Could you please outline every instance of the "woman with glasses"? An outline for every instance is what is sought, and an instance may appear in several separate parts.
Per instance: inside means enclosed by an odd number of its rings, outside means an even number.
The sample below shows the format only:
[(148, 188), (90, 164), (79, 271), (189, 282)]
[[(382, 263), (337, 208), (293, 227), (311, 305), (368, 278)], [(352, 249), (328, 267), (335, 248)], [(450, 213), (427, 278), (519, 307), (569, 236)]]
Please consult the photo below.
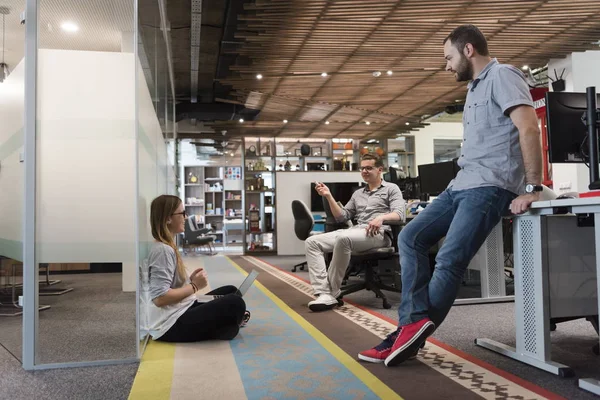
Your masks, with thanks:
[(246, 323), (250, 316), (242, 297), (233, 294), (237, 289), (233, 286), (225, 286), (214, 290), (207, 294), (224, 296), (202, 304), (196, 300), (195, 293), (208, 285), (206, 273), (202, 268), (198, 268), (188, 276), (173, 236), (184, 231), (186, 220), (184, 205), (178, 197), (170, 195), (161, 195), (152, 201), (151, 206), (150, 218), (152, 235), (155, 240), (152, 244), (148, 258), (148, 275), (150, 300), (149, 305), (149, 321), (150, 334), (154, 340), (173, 342), (191, 342), (214, 339), (231, 340), (238, 334), (240, 326)]

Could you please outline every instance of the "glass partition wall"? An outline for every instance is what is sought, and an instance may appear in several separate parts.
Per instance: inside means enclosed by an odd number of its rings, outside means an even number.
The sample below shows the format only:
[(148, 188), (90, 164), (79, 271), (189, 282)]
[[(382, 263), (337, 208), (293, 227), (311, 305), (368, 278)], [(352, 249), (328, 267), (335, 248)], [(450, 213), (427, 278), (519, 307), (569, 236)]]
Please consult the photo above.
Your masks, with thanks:
[[(173, 157), (168, 157), (166, 139), (175, 136), (173, 99), (164, 29), (168, 23), (159, 10), (159, 1), (129, 0), (100, 0), (89, 2), (70, 0), (23, 0), (14, 12), (17, 17), (25, 10), (21, 44), (26, 63), (14, 69), (14, 78), (21, 76), (20, 92), (16, 84), (7, 89), (0, 82), (0, 102), (12, 101), (16, 120), (20, 97), (22, 125), (0, 126), (0, 187), (20, 187), (25, 189), (12, 197), (3, 194), (19, 190), (0, 191), (0, 207), (14, 210), (14, 218), (0, 221), (0, 254), (3, 258), (0, 291), (6, 283), (5, 270), (12, 276), (13, 265), (21, 266), (14, 273), (18, 287), (22, 288), (23, 315), (13, 318), (11, 337), (23, 326), (23, 342), (12, 346), (27, 370), (136, 361), (140, 358), (146, 336), (140, 297), (144, 261), (151, 238), (148, 219), (150, 203), (157, 195), (174, 191)], [(0, 344), (8, 337), (1, 329), (7, 325), (0, 319)], [(15, 0), (0, 0), (0, 13), (5, 1), (15, 5)]]

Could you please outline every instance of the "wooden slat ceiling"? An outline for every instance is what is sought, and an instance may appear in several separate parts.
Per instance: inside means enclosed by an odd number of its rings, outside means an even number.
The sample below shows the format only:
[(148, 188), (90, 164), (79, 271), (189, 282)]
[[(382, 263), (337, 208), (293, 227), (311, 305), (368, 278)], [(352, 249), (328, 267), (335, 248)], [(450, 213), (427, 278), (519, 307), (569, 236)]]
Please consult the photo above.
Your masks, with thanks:
[[(258, 0), (245, 8), (247, 13), (241, 17), (237, 37), (245, 42), (239, 51), (240, 56), (247, 57), (252, 62), (236, 65), (225, 83), (233, 86), (236, 100), (248, 107), (262, 110), (256, 120), (242, 123), (235, 121), (214, 123), (216, 129), (226, 129), (233, 136), (323, 137), (390, 137), (422, 125), (422, 116), (435, 114), (465, 97), (465, 83), (457, 83), (452, 74), (444, 71), (443, 40), (456, 26), (468, 23), (477, 25), (487, 37), (491, 54), (501, 62), (521, 66), (526, 64), (534, 68), (545, 66), (550, 58), (559, 58), (573, 52), (600, 48), (592, 42), (600, 41), (600, 0), (392, 0)], [(379, 77), (372, 76), (374, 71), (382, 71)], [(255, 78), (259, 72), (264, 77), (260, 80)]]

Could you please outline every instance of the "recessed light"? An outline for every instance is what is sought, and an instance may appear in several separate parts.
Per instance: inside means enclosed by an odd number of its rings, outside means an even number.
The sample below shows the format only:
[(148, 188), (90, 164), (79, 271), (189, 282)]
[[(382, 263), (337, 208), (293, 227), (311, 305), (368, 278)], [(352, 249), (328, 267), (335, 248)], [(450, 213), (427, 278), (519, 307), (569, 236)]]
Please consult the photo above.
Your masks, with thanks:
[(528, 70), (529, 68), (529, 66), (527, 65), (523, 65), (522, 68), (522, 70)]
[(256, 80), (257, 79), (259, 80), (263, 78), (262, 74), (257, 74), (256, 76)]
[(389, 70), (387, 72), (388, 77), (389, 75), (390, 77), (393, 73), (393, 71)]
[(406, 122), (405, 125), (407, 125), (407, 126), (411, 124), (408, 122)]
[(241, 117), (239, 120), (240, 123), (243, 123), (244, 121), (243, 117), (242, 119)]
[(289, 120), (285, 119), (283, 121), (284, 124), (288, 123), (288, 121)]
[(330, 121), (325, 121), (325, 124), (328, 124), (326, 125), (330, 124)]
[(380, 71), (376, 71), (371, 74), (375, 77), (377, 77), (381, 76), (381, 72)]
[(61, 25), (61, 29), (66, 32), (73, 33), (78, 31), (79, 29), (78, 25), (75, 24), (75, 23), (68, 21), (67, 22), (63, 22)]
[(372, 123), (369, 121), (365, 121), (366, 125), (370, 125)]
[(327, 72), (322, 72), (324, 73), (321, 73), (322, 78), (323, 77), (327, 77), (328, 76)]

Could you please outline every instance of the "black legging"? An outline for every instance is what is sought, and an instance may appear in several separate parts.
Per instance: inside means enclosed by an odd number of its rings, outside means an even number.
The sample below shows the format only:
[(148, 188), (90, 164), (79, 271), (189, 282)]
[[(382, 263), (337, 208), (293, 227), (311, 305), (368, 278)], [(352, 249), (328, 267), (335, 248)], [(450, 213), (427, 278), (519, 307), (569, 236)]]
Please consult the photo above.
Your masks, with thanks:
[(227, 295), (205, 303), (196, 302), (181, 315), (173, 326), (162, 336), (156, 339), (160, 341), (173, 342), (192, 342), (215, 339), (230, 340), (234, 338), (239, 331), (239, 326), (242, 321), (246, 308), (244, 300), (239, 296), (233, 294), (238, 289), (234, 286), (223, 286), (212, 291), (206, 294), (215, 295)]

